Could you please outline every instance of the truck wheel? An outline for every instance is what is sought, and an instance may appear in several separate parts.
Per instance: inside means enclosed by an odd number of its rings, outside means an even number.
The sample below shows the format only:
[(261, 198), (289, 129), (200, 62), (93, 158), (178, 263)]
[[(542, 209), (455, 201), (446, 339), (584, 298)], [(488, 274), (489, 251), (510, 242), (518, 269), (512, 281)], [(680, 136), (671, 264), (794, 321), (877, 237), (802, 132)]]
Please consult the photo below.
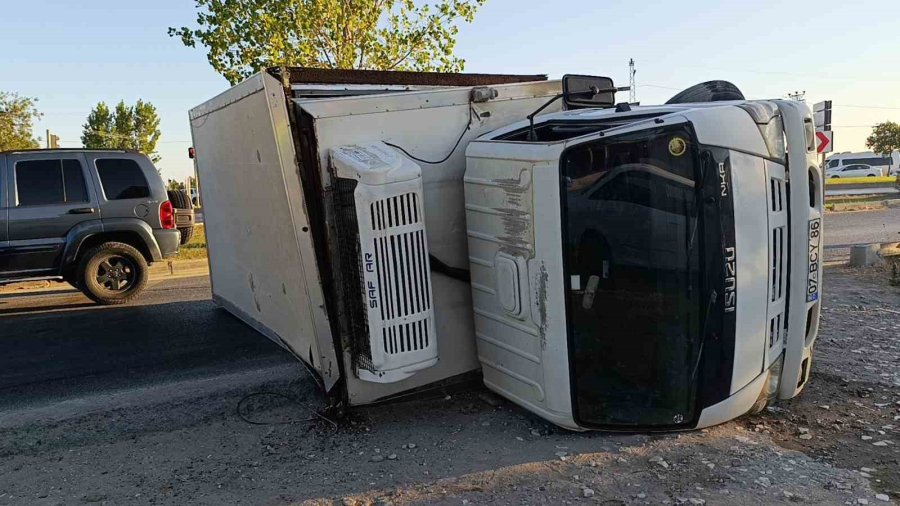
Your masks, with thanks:
[(180, 245), (184, 245), (188, 243), (191, 239), (193, 235), (194, 231), (194, 227), (183, 227), (178, 229), (181, 235), (180, 240)]
[(700, 103), (721, 101), (742, 100), (746, 100), (741, 91), (733, 84), (727, 81), (719, 80), (714, 80), (698, 84), (688, 88), (669, 99), (666, 103), (667, 104)]
[(142, 254), (136, 249), (128, 244), (117, 242), (108, 242), (99, 245), (87, 252), (81, 259), (78, 270), (79, 287), (85, 295), (100, 304), (109, 305), (123, 304), (136, 298), (144, 289), (148, 280), (148, 266)]

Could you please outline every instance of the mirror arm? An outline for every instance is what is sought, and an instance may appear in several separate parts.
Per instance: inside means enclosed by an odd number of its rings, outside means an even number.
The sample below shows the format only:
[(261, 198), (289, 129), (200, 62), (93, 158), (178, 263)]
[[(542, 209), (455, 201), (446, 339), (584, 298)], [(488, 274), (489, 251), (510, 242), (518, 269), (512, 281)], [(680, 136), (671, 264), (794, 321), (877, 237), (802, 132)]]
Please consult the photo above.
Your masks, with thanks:
[(535, 129), (534, 124), (534, 117), (553, 103), (561, 98), (565, 96), (565, 93), (560, 93), (555, 96), (544, 104), (539, 108), (527, 116), (527, 118), (529, 121), (529, 131), (527, 140), (530, 142), (536, 142), (537, 138)]
[[(571, 92), (564, 92), (556, 95), (536, 110), (527, 116), (529, 123), (529, 129), (527, 139), (528, 142), (537, 142), (537, 137), (534, 125), (534, 120), (535, 116), (548, 107), (556, 101), (573, 93)], [(618, 87), (604, 88), (602, 89), (592, 86), (589, 91), (594, 95), (602, 93), (614, 93), (618, 91), (626, 91), (630, 90), (630, 87)]]

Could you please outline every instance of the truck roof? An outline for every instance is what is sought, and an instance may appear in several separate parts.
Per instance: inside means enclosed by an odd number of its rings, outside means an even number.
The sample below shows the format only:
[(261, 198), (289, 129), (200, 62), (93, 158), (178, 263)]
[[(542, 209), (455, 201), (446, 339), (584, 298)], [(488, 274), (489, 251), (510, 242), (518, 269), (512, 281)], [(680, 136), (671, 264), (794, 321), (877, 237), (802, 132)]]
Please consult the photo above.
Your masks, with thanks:
[(338, 84), (383, 85), (434, 86), (481, 86), (542, 81), (547, 81), (547, 74), (496, 74), (394, 71), (343, 69), (331, 69), (300, 67), (273, 67), (267, 69), (267, 73), (292, 85), (299, 84)]
[[(597, 108), (590, 108), (566, 110), (542, 115), (535, 118), (535, 127), (552, 123), (557, 125), (567, 123), (587, 125), (605, 125), (605, 129), (617, 128), (641, 121), (646, 121), (672, 114), (703, 108), (710, 108), (739, 105), (749, 102), (763, 102), (767, 100), (744, 100), (740, 101), (725, 101), (697, 103), (670, 104), (641, 106), (637, 105)], [(510, 140), (510, 136), (521, 134), (528, 126), (528, 119), (524, 119), (488, 133), (481, 140)], [(593, 131), (586, 131), (573, 136), (587, 135)]]

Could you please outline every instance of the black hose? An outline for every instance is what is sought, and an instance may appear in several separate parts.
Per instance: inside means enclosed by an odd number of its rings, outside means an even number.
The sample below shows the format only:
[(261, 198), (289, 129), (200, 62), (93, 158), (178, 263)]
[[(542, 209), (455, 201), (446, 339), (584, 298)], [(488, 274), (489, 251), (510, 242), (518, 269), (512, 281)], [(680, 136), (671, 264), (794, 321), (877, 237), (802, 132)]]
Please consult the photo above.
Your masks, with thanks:
[(429, 253), (430, 266), (432, 271), (436, 272), (455, 279), (468, 283), (470, 282), (470, 270), (450, 266)]

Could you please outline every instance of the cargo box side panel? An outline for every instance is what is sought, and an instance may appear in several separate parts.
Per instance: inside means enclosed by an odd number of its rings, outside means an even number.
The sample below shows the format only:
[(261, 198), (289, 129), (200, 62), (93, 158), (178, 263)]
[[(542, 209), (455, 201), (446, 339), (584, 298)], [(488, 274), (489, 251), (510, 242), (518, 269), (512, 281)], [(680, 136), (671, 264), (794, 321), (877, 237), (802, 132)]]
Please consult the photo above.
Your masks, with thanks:
[[(463, 179), (466, 166), (465, 150), (468, 143), (482, 134), (521, 120), (559, 91), (559, 81), (490, 86), (498, 90), (498, 98), (487, 102), (470, 104), (471, 87), (375, 96), (294, 101), (298, 106), (314, 118), (323, 185), (330, 186), (331, 178), (328, 169), (330, 147), (384, 141), (400, 146), (417, 158), (438, 163), (417, 162), (422, 170), (427, 241), (431, 255), (450, 267), (469, 269)], [(351, 358), (347, 352), (344, 357), (348, 393), (351, 405), (364, 404), (476, 370), (481, 366), (477, 358), (471, 288), (468, 283), (432, 271), (435, 326), (439, 359), (437, 364), (396, 383), (380, 384), (361, 381), (352, 373)], [(555, 104), (545, 112), (554, 112), (560, 108)], [(455, 151), (453, 145), (462, 137)]]
[(314, 369), (322, 379), (326, 390), (330, 390), (340, 376), (308, 226), (304, 198), (297, 173), (295, 155), (283, 92), (278, 82), (268, 75), (259, 74), (191, 111), (191, 125), (202, 192), (213, 296), (218, 303), (255, 328), (287, 348)]

